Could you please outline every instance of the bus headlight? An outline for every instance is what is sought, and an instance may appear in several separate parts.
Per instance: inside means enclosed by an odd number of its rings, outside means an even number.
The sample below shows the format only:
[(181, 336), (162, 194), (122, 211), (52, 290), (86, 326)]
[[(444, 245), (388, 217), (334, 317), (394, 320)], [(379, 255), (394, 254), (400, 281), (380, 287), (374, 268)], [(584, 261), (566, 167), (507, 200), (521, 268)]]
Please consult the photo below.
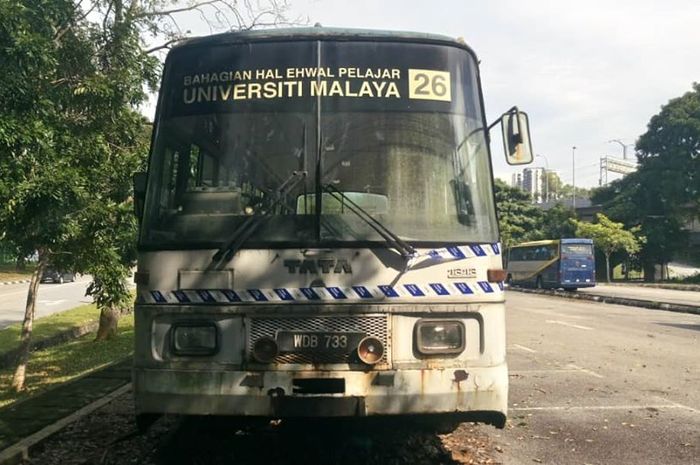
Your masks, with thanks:
[(211, 355), (217, 352), (218, 348), (218, 331), (216, 325), (211, 322), (183, 322), (181, 323), (175, 323), (172, 328), (172, 338), (171, 340), (173, 352), (178, 355)]
[(447, 354), (458, 354), (464, 351), (465, 345), (465, 330), (462, 322), (455, 320), (419, 320), (415, 326), (415, 335), (416, 347), (419, 353), (426, 355)]

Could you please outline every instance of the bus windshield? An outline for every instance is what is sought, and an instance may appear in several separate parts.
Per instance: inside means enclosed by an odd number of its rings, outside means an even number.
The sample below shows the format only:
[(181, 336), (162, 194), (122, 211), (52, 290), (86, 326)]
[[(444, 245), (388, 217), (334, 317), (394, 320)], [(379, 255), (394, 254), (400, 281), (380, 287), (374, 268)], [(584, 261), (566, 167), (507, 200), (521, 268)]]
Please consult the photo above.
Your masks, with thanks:
[(562, 251), (562, 255), (568, 255), (589, 256), (593, 254), (592, 244), (585, 244), (563, 243), (561, 246)]
[[(295, 170), (308, 174), (276, 204), (244, 247), (296, 245), (303, 246), (383, 242), (383, 237), (326, 191), (331, 186), (352, 200), (403, 240), (418, 243), (441, 243), (496, 242), (497, 236), (489, 159), (473, 58), (462, 50), (436, 46), (414, 45), (436, 49), (431, 63), (397, 63), (396, 44), (344, 44), (345, 64), (366, 62), (370, 55), (383, 67), (355, 68), (353, 79), (320, 81), (318, 73), (335, 77), (352, 73), (336, 62), (316, 68), (317, 77), (309, 82), (296, 78), (296, 72), (308, 61), (315, 64), (324, 56), (323, 47), (303, 43), (275, 45), (275, 68), (260, 57), (268, 57), (268, 44), (228, 48), (201, 65), (196, 71), (216, 69), (238, 61), (237, 70), (251, 70), (251, 75), (229, 73), (195, 73), (187, 56), (175, 57), (164, 79), (164, 108), (157, 124), (141, 243), (146, 245), (217, 246), (229, 240), (232, 232), (249, 216), (260, 214)], [(411, 90), (409, 66), (445, 69), (450, 81), (426, 73)], [(423, 80), (434, 98), (405, 98), (419, 90)], [(297, 84), (276, 87), (265, 94), (268, 82)], [(255, 75), (256, 68), (274, 70), (271, 76)], [(279, 50), (291, 47), (299, 49), (286, 55)], [(229, 101), (238, 91), (243, 102)], [(356, 77), (371, 70), (372, 79)], [(251, 86), (256, 83), (260, 85), (252, 95)], [(298, 62), (284, 64), (293, 56)], [(408, 55), (402, 43), (402, 57)], [(344, 54), (328, 54), (336, 59)], [(367, 54), (369, 46), (376, 55)], [(293, 74), (295, 80), (283, 80)]]

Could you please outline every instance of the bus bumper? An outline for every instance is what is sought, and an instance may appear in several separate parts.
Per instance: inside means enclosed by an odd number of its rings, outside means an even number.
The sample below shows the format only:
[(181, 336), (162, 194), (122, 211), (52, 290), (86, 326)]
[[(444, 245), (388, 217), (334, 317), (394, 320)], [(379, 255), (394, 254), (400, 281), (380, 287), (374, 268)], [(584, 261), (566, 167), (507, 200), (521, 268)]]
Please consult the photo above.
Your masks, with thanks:
[[(500, 427), (506, 422), (508, 384), (507, 367), (505, 363), (494, 367), (427, 369), (358, 372), (354, 371), (271, 371), (265, 372), (134, 369), (134, 389), (137, 414), (164, 414), (247, 416), (277, 418), (308, 417), (352, 417), (446, 413), (457, 414), (465, 420), (486, 421)], [(481, 416), (494, 417), (493, 421), (483, 420)]]

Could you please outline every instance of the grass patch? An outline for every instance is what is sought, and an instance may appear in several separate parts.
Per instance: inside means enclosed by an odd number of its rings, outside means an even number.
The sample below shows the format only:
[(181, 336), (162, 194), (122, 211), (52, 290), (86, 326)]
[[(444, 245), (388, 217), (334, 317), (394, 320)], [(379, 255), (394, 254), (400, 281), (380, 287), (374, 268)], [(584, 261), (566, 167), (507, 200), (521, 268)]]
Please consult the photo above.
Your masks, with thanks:
[[(88, 304), (47, 316), (39, 318), (34, 321), (32, 336), (32, 340), (35, 341), (51, 337), (61, 332), (99, 319), (99, 312), (94, 304)], [(16, 323), (0, 330), (0, 354), (18, 347), (21, 330), (21, 323)]]
[(27, 264), (25, 270), (17, 270), (14, 264), (0, 264), (0, 282), (9, 281), (30, 279), (31, 275), (36, 267), (34, 264)]
[(17, 401), (45, 391), (57, 385), (83, 375), (129, 355), (133, 352), (134, 324), (133, 313), (120, 317), (117, 337), (104, 341), (94, 341), (95, 333), (91, 333), (70, 342), (32, 353), (27, 369), (26, 388), (24, 392), (18, 393), (11, 391), (9, 387), (14, 370), (0, 370), (0, 407), (4, 407)]

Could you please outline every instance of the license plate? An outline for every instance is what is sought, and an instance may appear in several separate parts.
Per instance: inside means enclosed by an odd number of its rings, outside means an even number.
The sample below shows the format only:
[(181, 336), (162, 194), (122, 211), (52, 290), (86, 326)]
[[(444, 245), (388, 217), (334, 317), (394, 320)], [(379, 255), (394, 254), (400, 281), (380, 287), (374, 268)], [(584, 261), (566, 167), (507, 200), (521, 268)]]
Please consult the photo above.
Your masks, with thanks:
[(365, 333), (353, 332), (309, 332), (281, 331), (277, 333), (277, 343), (280, 352), (302, 352), (347, 353), (355, 350), (361, 340), (365, 337)]

